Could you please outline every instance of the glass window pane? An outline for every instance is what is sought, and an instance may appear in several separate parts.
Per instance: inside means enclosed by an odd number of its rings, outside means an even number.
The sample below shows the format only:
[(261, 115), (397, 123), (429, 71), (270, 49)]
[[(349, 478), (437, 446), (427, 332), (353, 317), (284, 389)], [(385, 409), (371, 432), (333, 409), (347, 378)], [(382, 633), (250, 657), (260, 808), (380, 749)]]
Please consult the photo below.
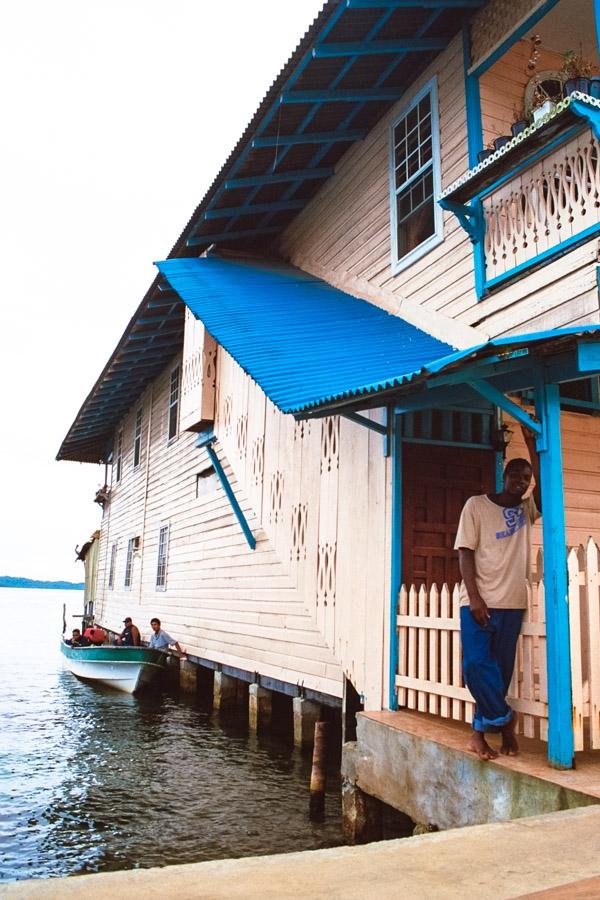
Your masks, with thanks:
[(430, 169), (397, 196), (397, 225), (398, 259), (405, 255), (435, 233), (435, 225), (432, 172)]

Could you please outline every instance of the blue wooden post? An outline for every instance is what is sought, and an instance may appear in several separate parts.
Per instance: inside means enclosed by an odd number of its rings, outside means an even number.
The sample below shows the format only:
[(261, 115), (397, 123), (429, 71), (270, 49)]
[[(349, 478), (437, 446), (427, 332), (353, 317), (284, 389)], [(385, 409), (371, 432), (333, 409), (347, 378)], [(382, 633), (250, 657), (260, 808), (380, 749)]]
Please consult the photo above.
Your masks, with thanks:
[(567, 585), (567, 568), (560, 421), (560, 405), (558, 385), (541, 383), (536, 389), (536, 414), (542, 425), (542, 435), (538, 438), (543, 514), (542, 520), (543, 528), (544, 577), (547, 645), (548, 713), (549, 717), (548, 760), (551, 766), (562, 769), (573, 768), (574, 750)]
[(389, 710), (398, 710), (397, 692), (395, 680), (398, 662), (399, 642), (397, 625), (398, 603), (399, 592), (402, 581), (402, 416), (390, 411), (392, 418), (391, 434), (392, 454), (392, 497), (391, 572), (390, 611), (389, 668)]

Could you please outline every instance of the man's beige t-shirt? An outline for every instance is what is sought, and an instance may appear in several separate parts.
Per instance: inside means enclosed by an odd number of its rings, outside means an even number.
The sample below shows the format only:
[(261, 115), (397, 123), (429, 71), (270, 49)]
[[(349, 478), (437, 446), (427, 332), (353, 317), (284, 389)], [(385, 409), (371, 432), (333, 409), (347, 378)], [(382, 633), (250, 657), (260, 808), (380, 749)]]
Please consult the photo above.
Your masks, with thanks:
[[(472, 497), (467, 501), (461, 514), (454, 549), (465, 548), (474, 550), (476, 582), (482, 598), (490, 608), (509, 609), (523, 609), (527, 607), (526, 581), (530, 574), (530, 556), (531, 526), (540, 515), (532, 496), (524, 499), (518, 507), (501, 507), (484, 495)], [(460, 606), (469, 606), (469, 598), (463, 581), (460, 586)]]

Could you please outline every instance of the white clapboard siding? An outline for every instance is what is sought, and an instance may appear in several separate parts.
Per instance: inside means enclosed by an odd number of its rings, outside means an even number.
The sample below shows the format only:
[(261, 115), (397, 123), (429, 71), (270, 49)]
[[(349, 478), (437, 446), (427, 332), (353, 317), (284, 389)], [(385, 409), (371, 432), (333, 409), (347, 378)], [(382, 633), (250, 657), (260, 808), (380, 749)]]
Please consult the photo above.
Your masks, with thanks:
[[(389, 466), (383, 454), (383, 437), (338, 418), (299, 423), (281, 414), (223, 349), (218, 350), (214, 447), (258, 544), (251, 551), (221, 487), (196, 497), (198, 473), (210, 463), (206, 451), (195, 448), (195, 435), (182, 430), (172, 442), (167, 441), (167, 406), (170, 374), (177, 358), (154, 383), (146, 399), (144, 464), (132, 472), (130, 447), (137, 406), (125, 417), (123, 479), (114, 491), (103, 525), (99, 562), (97, 616), (108, 627), (119, 630), (124, 614), (132, 615), (145, 635), (152, 615), (157, 615), (191, 654), (340, 696), (343, 672), (350, 678), (370, 709), (383, 704), (382, 633), (389, 583), (388, 492)], [(169, 525), (166, 589), (156, 590), (159, 530)], [(131, 590), (123, 587), (127, 540), (136, 535), (142, 542), (135, 559)], [(111, 543), (117, 539), (119, 548), (114, 589), (107, 587)], [(340, 560), (339, 505), (345, 505), (347, 547)], [(369, 414), (381, 420), (381, 411)]]

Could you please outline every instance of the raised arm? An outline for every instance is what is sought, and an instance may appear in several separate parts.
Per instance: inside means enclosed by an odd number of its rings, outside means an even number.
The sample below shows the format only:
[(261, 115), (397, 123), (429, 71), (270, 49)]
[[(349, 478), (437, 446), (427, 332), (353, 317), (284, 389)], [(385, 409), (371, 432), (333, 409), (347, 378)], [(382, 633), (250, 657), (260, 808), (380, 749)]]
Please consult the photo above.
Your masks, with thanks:
[(535, 434), (523, 425), (521, 425), (522, 434), (528, 450), (535, 481), (535, 485), (533, 493), (533, 497), (538, 510), (541, 514), (542, 508), (541, 485), (539, 456), (536, 446), (536, 439)]

